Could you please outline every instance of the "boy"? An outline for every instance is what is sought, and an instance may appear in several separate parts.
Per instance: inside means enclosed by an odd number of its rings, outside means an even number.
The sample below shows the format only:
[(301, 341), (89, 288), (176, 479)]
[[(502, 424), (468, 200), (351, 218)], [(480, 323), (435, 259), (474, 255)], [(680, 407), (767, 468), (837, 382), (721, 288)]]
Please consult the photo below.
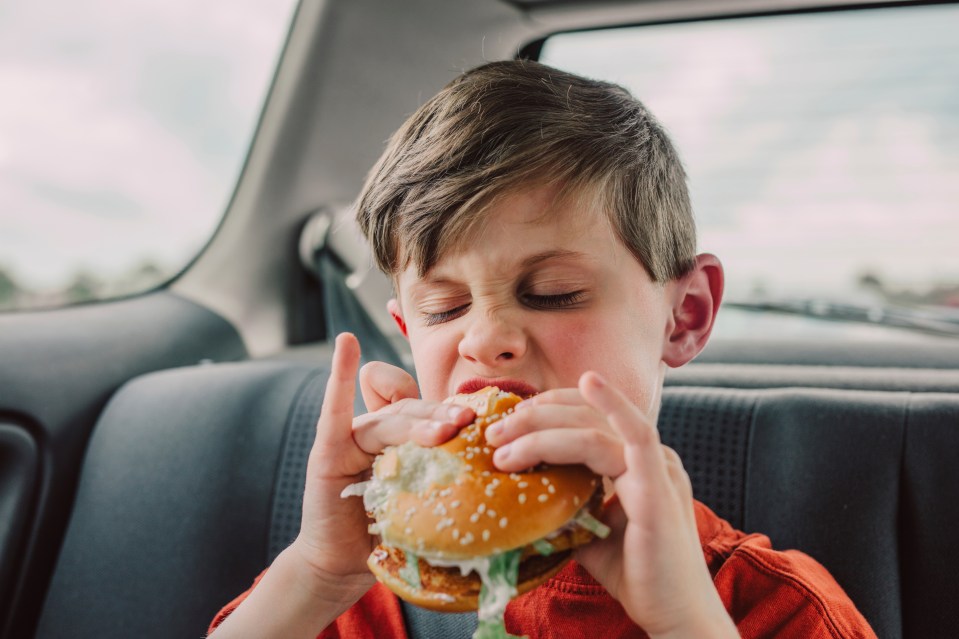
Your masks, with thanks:
[(655, 426), (665, 370), (691, 361), (708, 340), (722, 294), (723, 272), (715, 256), (695, 254), (695, 233), (682, 166), (665, 133), (640, 103), (618, 86), (588, 80), (531, 62), (497, 62), (463, 74), (419, 110), (399, 130), (371, 174), (358, 201), (358, 217), (379, 266), (393, 278), (397, 295), (387, 309), (410, 342), (418, 379), (384, 363), (369, 363), (359, 374), (368, 414), (353, 418), (352, 397), (360, 350), (352, 335), (339, 335), (307, 478), (301, 532), (251, 590), (217, 616), (215, 637), (382, 637), (406, 635), (399, 604), (368, 572), (365, 562), (373, 546), (360, 500), (339, 497), (344, 487), (361, 480), (382, 448), (412, 439), (423, 445), (441, 444), (474, 417), (469, 410), (440, 403), (445, 397), (491, 385), (533, 397), (488, 432), (500, 470), (519, 471), (540, 463), (583, 463), (611, 480), (616, 492), (603, 517), (615, 533), (578, 551), (577, 559), (546, 585), (511, 602), (506, 618), (508, 629), (535, 637), (733, 637), (737, 636), (874, 637), (863, 618), (820, 564), (801, 554), (773, 552), (766, 537), (738, 533), (695, 500), (678, 455), (660, 444)]

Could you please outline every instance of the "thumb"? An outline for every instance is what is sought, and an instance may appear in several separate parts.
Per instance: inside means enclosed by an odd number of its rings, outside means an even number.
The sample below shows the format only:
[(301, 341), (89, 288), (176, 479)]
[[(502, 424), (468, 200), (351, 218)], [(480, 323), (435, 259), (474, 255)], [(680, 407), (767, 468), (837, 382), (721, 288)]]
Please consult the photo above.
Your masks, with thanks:
[(364, 401), (369, 412), (373, 412), (385, 406), (407, 398), (419, 398), (418, 386), (413, 377), (404, 369), (379, 361), (373, 361), (364, 365), (360, 372), (360, 387)]

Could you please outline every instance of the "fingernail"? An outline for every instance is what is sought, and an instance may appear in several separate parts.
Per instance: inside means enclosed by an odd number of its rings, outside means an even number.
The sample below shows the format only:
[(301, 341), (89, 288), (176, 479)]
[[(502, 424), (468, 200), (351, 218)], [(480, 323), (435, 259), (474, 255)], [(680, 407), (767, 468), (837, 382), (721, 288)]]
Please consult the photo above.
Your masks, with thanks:
[(438, 431), (442, 429), (446, 424), (445, 422), (435, 420), (430, 422), (429, 422), (427, 426), (430, 430), (434, 431)]
[(507, 460), (511, 452), (511, 445), (508, 444), (504, 446), (496, 449), (494, 453), (494, 460), (498, 463), (502, 462)]
[(527, 399), (520, 402), (514, 406), (514, 411), (524, 410), (532, 405), (532, 399)]
[(487, 438), (491, 435), (495, 438), (502, 434), (504, 427), (502, 421), (498, 421), (488, 427), (487, 432)]
[(452, 420), (458, 420), (462, 416), (466, 409), (464, 407), (456, 406), (452, 406), (447, 409), (447, 413)]

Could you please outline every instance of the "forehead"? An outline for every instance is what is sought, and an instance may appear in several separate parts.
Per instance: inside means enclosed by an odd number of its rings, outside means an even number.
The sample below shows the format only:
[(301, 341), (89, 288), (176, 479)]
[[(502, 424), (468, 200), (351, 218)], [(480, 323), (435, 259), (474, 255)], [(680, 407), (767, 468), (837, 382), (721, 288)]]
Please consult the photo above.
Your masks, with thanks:
[(608, 220), (594, 194), (588, 192), (563, 190), (561, 186), (551, 185), (508, 192), (500, 196), (476, 215), (475, 222), (458, 238), (447, 247), (441, 247), (440, 262), (448, 256), (469, 252), (473, 246), (483, 246), (486, 250), (519, 244), (524, 247), (527, 243), (546, 244), (578, 238), (588, 239), (593, 236), (603, 244), (614, 238)]
[(440, 247), (440, 257), (429, 271), (420, 276), (413, 265), (398, 274), (397, 283), (445, 278), (451, 270), (461, 266), (485, 272), (510, 272), (542, 261), (541, 256), (582, 260), (617, 259), (625, 250), (614, 233), (606, 215), (589, 197), (562, 195), (557, 187), (540, 187), (504, 195), (480, 213), (469, 231), (447, 247)]

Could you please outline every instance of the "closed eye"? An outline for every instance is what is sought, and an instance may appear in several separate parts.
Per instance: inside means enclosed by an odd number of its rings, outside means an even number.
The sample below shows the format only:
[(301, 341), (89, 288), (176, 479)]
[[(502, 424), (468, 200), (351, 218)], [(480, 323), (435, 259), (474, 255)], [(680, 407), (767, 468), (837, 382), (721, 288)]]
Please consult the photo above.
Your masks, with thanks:
[(423, 312), (422, 315), (426, 326), (432, 326), (453, 320), (462, 315), (469, 309), (470, 304), (465, 304), (449, 310), (437, 312)]
[(585, 291), (578, 290), (566, 293), (546, 295), (540, 295), (528, 293), (522, 295), (522, 300), (524, 304), (531, 308), (543, 310), (551, 310), (569, 308), (575, 306), (585, 298)]

